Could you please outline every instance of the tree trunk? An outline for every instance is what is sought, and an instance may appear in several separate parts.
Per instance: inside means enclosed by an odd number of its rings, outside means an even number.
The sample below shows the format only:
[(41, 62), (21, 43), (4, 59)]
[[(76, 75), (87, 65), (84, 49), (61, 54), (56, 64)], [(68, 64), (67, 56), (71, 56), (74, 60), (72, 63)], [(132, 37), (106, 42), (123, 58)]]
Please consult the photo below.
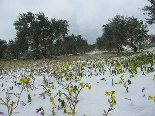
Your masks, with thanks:
[(135, 53), (136, 51), (137, 53), (138, 48), (137, 50), (136, 44), (135, 46), (131, 41), (130, 46), (132, 47)]
[(120, 53), (120, 47), (117, 47), (117, 52)]

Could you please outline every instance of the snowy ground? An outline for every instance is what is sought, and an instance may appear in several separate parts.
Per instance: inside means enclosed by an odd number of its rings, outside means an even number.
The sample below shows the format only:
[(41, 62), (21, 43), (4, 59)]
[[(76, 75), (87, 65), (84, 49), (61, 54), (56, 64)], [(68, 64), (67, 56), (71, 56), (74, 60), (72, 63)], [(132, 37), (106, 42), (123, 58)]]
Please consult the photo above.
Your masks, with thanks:
[[(14, 100), (15, 104), (12, 104), (13, 112), (18, 112), (11, 116), (41, 116), (40, 112), (36, 113), (36, 109), (43, 108), (44, 110), (44, 116), (52, 116), (52, 108), (56, 108), (54, 110), (56, 116), (67, 116), (71, 110), (64, 94), (61, 94), (61, 96), (58, 96), (59, 90), (69, 96), (70, 92), (74, 98), (74, 92), (68, 91), (62, 87), (60, 83), (63, 83), (66, 88), (68, 84), (71, 91), (71, 84), (76, 85), (82, 89), (78, 97), (79, 102), (77, 104), (75, 110), (75, 116), (102, 116), (104, 110), (107, 111), (110, 107), (108, 100), (111, 97), (105, 95), (106, 90), (109, 94), (112, 90), (116, 93), (112, 95), (115, 96), (116, 105), (113, 106), (114, 110), (109, 112), (108, 116), (155, 116), (154, 107), (155, 109), (155, 102), (152, 100), (148, 100), (148, 96), (155, 96), (155, 81), (153, 81), (154, 76), (155, 72), (145, 73), (145, 75), (142, 75), (143, 71), (142, 72), (138, 66), (137, 69), (137, 74), (134, 75), (134, 77), (130, 77), (130, 74), (127, 70), (123, 73), (115, 75), (111, 75), (110, 64), (106, 64), (103, 59), (95, 59), (87, 61), (73, 61), (69, 63), (64, 63), (57, 62), (52, 64), (53, 61), (49, 63), (42, 63), (42, 66), (36, 67), (32, 64), (31, 70), (25, 68), (21, 69), (19, 68), (7, 70), (7, 74), (0, 75), (0, 97), (4, 101), (6, 101), (6, 96), (9, 95), (10, 97), (8, 104), (9, 106)], [(31, 86), (24, 89), (19, 100), (19, 103), (16, 109), (18, 97), (22, 89), (22, 85), (18, 84), (20, 79), (26, 77), (30, 79), (28, 82)], [(0, 104), (0, 116), (8, 116), (8, 108), (4, 105)], [(58, 106), (61, 104), (58, 101), (58, 97), (65, 101), (66, 107), (58, 110)], [(82, 88), (80, 84), (78, 84), (82, 82), (89, 85)], [(54, 98), (54, 106), (50, 101), (50, 97)], [(31, 102), (28, 102), (28, 93), (31, 97)], [(75, 78), (71, 80), (73, 81), (68, 81), (64, 78)], [(125, 81), (128, 88), (128, 93), (124, 85)], [(40, 94), (44, 93), (46, 91), (45, 99)], [(121, 76), (124, 82), (120, 85)], [(63, 113), (65, 108), (67, 111), (66, 115)], [(62, 77), (61, 81), (55, 78)], [(48, 95), (46, 89), (49, 90), (50, 95)], [(132, 83), (126, 83), (129, 79)], [(78, 75), (82, 72), (82, 76)], [(49, 81), (46, 84), (45, 80)], [(49, 84), (45, 87), (42, 87), (47, 84)], [(87, 88), (91, 85), (91, 88)], [(151, 49), (152, 53), (154, 51)], [(149, 66), (150, 64), (145, 65)], [(80, 73), (78, 72), (80, 69)], [(76, 82), (76, 78), (78, 78)], [(2, 103), (1, 99), (0, 103)]]

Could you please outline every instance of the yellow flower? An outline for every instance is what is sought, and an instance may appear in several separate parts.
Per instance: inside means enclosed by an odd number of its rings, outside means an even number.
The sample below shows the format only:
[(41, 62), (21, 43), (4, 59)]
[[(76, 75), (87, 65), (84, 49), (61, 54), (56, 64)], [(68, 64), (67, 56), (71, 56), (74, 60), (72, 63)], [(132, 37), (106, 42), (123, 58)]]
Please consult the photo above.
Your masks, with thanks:
[(120, 68), (117, 66), (116, 65), (115, 70), (118, 70)]
[(152, 96), (148, 96), (148, 100), (152, 100), (154, 98)]
[(135, 66), (133, 65), (130, 67), (135, 68)]
[(115, 70), (117, 70), (121, 68), (121, 66), (115, 66)]
[(123, 83), (120, 79), (119, 84), (121, 85)]
[(75, 91), (72, 89), (69, 91), (72, 93)]
[(111, 91), (112, 94), (115, 94), (115, 91)]
[(12, 109), (13, 107), (14, 106), (16, 102), (12, 101), (10, 105), (11, 105)]
[(23, 83), (24, 81), (24, 79), (22, 78), (20, 78), (19, 82)]
[(31, 86), (29, 82), (27, 85), (27, 87), (30, 87)]
[(77, 111), (74, 109), (72, 109), (72, 113), (75, 113)]
[(81, 82), (78, 84), (83, 88), (84, 88), (84, 84), (85, 83)]
[(153, 82), (155, 79), (155, 74), (153, 77)]
[(114, 106), (118, 103), (114, 102), (113, 105)]
[(26, 78), (28, 77), (24, 78), (24, 82), (27, 83), (29, 82), (30, 78)]
[(61, 95), (63, 94), (59, 93), (59, 97), (61, 97)]
[(124, 75), (121, 75), (120, 78), (124, 78)]
[(88, 89), (91, 90), (91, 85), (90, 86), (89, 84)]
[(45, 84), (44, 87), (48, 87), (48, 84)]
[(115, 100), (115, 96), (113, 96), (109, 99), (114, 100)]
[(68, 115), (71, 115), (71, 112), (68, 112)]
[(50, 101), (52, 104), (53, 106), (54, 104), (54, 98), (52, 97), (50, 97)]
[(48, 93), (45, 91), (42, 93), (45, 95)]
[(110, 93), (106, 91), (105, 94), (106, 96), (110, 96)]
[(68, 67), (68, 63), (65, 63), (64, 66), (66, 69)]

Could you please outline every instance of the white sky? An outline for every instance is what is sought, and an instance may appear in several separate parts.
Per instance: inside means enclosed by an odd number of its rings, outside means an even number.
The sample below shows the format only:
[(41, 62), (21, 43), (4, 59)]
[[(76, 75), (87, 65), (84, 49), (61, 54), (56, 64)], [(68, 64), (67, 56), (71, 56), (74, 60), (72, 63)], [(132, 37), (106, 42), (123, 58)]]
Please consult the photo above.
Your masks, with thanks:
[[(0, 39), (7, 40), (14, 39), (15, 37), (16, 31), (14, 28), (13, 23), (17, 18), (19, 15), (19, 13), (25, 13), (29, 11), (34, 12), (32, 13), (44, 12), (47, 17), (52, 18), (68, 20), (69, 22), (70, 27), (69, 25), (70, 34), (80, 35), (88, 41), (88, 43), (94, 43), (96, 40), (96, 38), (102, 35), (102, 25), (108, 23), (108, 19), (112, 19), (116, 14), (118, 14), (126, 16), (133, 16), (140, 19), (144, 20), (146, 16), (143, 15), (143, 11), (139, 9), (142, 9), (144, 5), (148, 4), (148, 0), (0, 0)], [(151, 25), (153, 26), (149, 26), (150, 34), (155, 34), (155, 25)]]

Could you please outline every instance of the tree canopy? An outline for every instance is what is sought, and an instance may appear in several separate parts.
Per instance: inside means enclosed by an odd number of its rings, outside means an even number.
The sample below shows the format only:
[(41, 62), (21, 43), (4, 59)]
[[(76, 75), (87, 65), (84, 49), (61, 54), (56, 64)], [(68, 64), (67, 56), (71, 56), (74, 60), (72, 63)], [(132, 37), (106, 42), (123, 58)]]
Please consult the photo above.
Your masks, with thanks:
[(150, 18), (146, 18), (147, 23), (150, 24), (155, 24), (155, 0), (148, 0), (150, 4), (151, 5), (146, 5), (143, 9), (145, 13), (143, 14), (147, 14), (149, 17)]
[(17, 19), (14, 23), (14, 24), (16, 31), (16, 35), (15, 40), (11, 40), (7, 43), (6, 41), (2, 40), (0, 40), (0, 60), (1, 58), (10, 59), (31, 59), (36, 58), (34, 59), (46, 58), (50, 58), (54, 56), (63, 55), (73, 54), (84, 53), (88, 50), (88, 45), (87, 40), (83, 39), (81, 35), (77, 35), (71, 34), (73, 35), (68, 35), (68, 29), (69, 25), (67, 20), (63, 20), (61, 19), (57, 20), (54, 18), (50, 19), (46, 17), (44, 13), (40, 13), (35, 14), (31, 12), (26, 12), (28, 13), (20, 13)]
[[(138, 46), (144, 42), (148, 32), (147, 25), (142, 22), (144, 21), (138, 19), (134, 17), (127, 17), (119, 15), (117, 15), (113, 18), (106, 24), (103, 25), (103, 32), (102, 36), (97, 38), (96, 42), (97, 43), (92, 45), (88, 45), (87, 41), (80, 35), (68, 35), (68, 31), (69, 24), (67, 20), (63, 20), (61, 19), (57, 20), (54, 18), (50, 19), (46, 17), (44, 13), (40, 13), (40, 12), (35, 14), (31, 12), (26, 12), (28, 13), (20, 13), (17, 19), (14, 23), (14, 24), (16, 31), (16, 36), (14, 40), (10, 40), (8, 43), (4, 40), (0, 40), (0, 60), (1, 58), (10, 59), (16, 59), (20, 58), (25, 59), (31, 59), (36, 58), (34, 59), (43, 58), (50, 58), (54, 56), (63, 55), (73, 54), (84, 53), (91, 50), (94, 50), (96, 45), (98, 49), (103, 50), (112, 51), (116, 51), (119, 53), (122, 49), (123, 51), (123, 46), (130, 45), (128, 46), (132, 47), (135, 52), (137, 52)], [(154, 15), (154, 11), (149, 10), (154, 8), (154, 1), (148, 0), (151, 2), (152, 6), (146, 6), (144, 7), (144, 11), (148, 12), (150, 19), (148, 20), (150, 24), (153, 23), (154, 19), (153, 17)]]
[(109, 20), (109, 23), (104, 25), (103, 26), (103, 33), (101, 38), (100, 36), (97, 40), (97, 44), (98, 48), (103, 49), (105, 49), (109, 51), (113, 51), (112, 50), (120, 52), (121, 49), (122, 51), (122, 46), (124, 46), (128, 45), (133, 48), (134, 51), (137, 52), (137, 45), (141, 44), (144, 40), (147, 35), (148, 30), (147, 29), (147, 25), (142, 23), (144, 22), (143, 21), (133, 17), (125, 17), (120, 15), (116, 15), (112, 20)]
[(25, 13), (21, 14), (20, 14), (18, 18), (14, 23), (15, 28), (17, 31), (16, 38), (16, 42), (18, 45), (20, 49), (18, 53), (23, 54), (28, 51), (28, 48), (32, 48), (30, 49), (34, 52), (34, 56), (37, 58), (45, 57), (46, 58), (49, 54), (48, 50), (52, 49), (50, 48), (55, 40), (65, 37), (66, 34), (67, 36), (68, 30), (68, 25), (69, 27), (68, 21), (64, 20), (59, 20), (53, 19), (49, 20), (43, 13), (34, 14), (30, 12)]
[(7, 47), (7, 42), (5, 40), (1, 40), (0, 38), (0, 59), (3, 58), (3, 55)]

